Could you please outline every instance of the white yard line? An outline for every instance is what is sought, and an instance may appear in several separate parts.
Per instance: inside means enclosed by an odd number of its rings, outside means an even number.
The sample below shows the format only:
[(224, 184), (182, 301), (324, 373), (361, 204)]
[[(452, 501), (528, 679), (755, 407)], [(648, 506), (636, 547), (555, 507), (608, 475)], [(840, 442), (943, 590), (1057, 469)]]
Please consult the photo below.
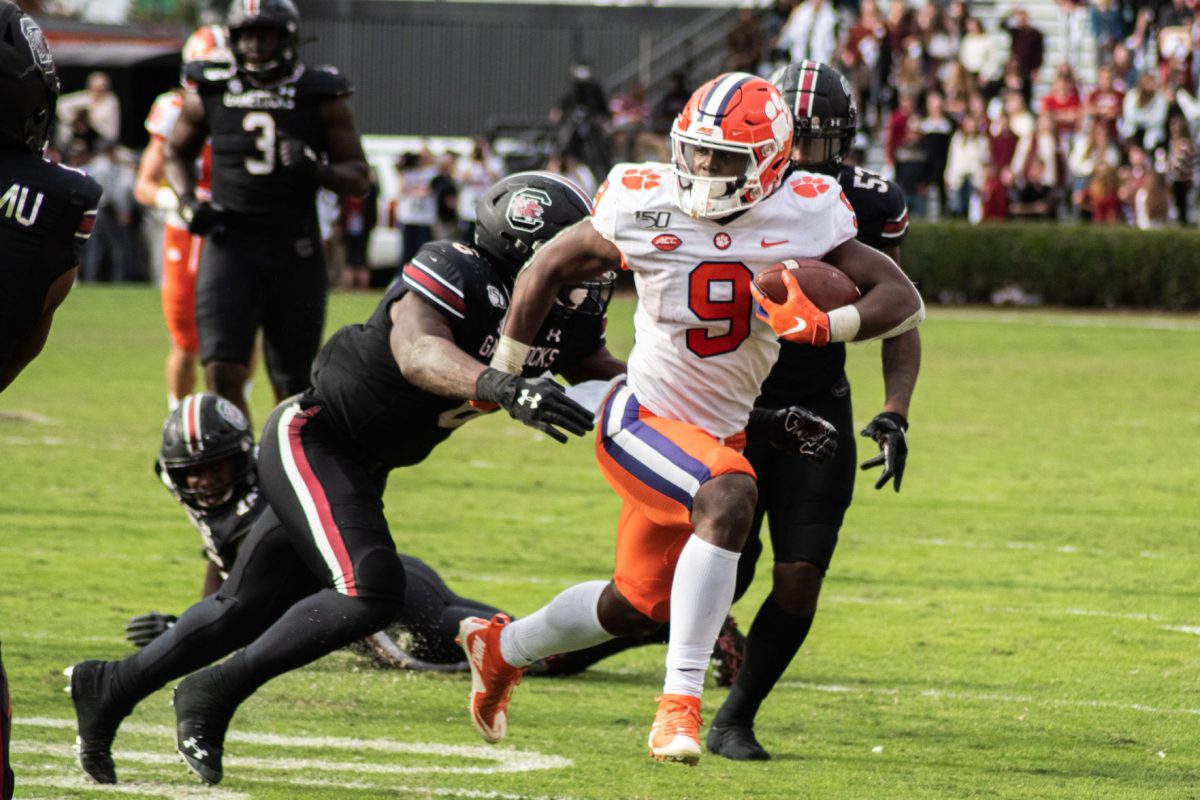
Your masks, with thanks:
[[(352, 772), (376, 774), (494, 774), (559, 769), (571, 766), (573, 761), (564, 757), (506, 748), (339, 737), (312, 737), (233, 731), (227, 735), (227, 742), (286, 748), (309, 748), (421, 755), (488, 762), (491, 766), (374, 764), (303, 758), (267, 758), (227, 756), (224, 760), (227, 765), (252, 769), (274, 770), (276, 766), (323, 772)], [(127, 722), (120, 727), (123, 732), (161, 737), (165, 742), (174, 742), (174, 727)], [(125, 760), (142, 763), (173, 763), (179, 759), (174, 753), (169, 754), (116, 751), (113, 757), (119, 762)], [(47, 718), (18, 718), (13, 721), (17, 733), (23, 726), (75, 730), (75, 720)], [(26, 747), (43, 747), (45, 754), (73, 756), (68, 745), (42, 745), (25, 743)]]

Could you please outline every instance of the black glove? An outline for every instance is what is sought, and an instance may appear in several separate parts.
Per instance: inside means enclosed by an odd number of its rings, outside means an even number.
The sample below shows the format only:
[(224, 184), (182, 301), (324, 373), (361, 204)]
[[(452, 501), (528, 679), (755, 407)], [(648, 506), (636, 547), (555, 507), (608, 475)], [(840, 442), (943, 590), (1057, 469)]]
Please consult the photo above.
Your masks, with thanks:
[(175, 625), (178, 618), (173, 615), (153, 611), (146, 614), (132, 617), (125, 627), (126, 639), (138, 647), (144, 647)]
[(908, 450), (905, 433), (909, 423), (903, 415), (892, 412), (883, 412), (876, 416), (861, 432), (862, 436), (872, 438), (878, 443), (880, 450), (879, 454), (860, 465), (863, 471), (883, 464), (883, 471), (875, 485), (877, 490), (882, 488), (890, 478), (894, 478), (893, 485), (896, 492), (900, 491)]
[(278, 157), (279, 163), (284, 169), (295, 170), (315, 175), (319, 161), (314, 150), (305, 142), (284, 132), (280, 132), (277, 142)]
[(746, 431), (749, 437), (763, 439), (775, 447), (790, 453), (807, 457), (821, 463), (834, 456), (838, 448), (837, 429), (830, 423), (802, 406), (791, 406), (775, 410), (756, 408), (752, 409)]
[(524, 378), (487, 367), (476, 382), (476, 399), (496, 403), (503, 408), (515, 419), (548, 435), (563, 444), (568, 438), (556, 428), (561, 428), (580, 437), (593, 428), (593, 413), (568, 397), (562, 387), (551, 378)]
[(189, 195), (180, 198), (179, 213), (189, 232), (198, 236), (205, 236), (212, 232), (218, 225), (220, 221), (220, 214), (217, 208), (210, 203)]

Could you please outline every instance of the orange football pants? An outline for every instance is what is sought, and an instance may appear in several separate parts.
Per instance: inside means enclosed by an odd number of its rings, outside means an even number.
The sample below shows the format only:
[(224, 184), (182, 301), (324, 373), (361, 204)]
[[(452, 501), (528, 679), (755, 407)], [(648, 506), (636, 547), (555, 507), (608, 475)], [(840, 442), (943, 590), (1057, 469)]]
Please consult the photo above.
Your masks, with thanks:
[(657, 416), (642, 406), (627, 385), (621, 382), (611, 391), (604, 404), (596, 442), (597, 459), (604, 477), (624, 500), (618, 528), (614, 581), (623, 596), (639, 611), (658, 622), (670, 619), (670, 596), (676, 562), (694, 527), (691, 520), (692, 502), (698, 489), (707, 481), (722, 474), (738, 473), (756, 477), (753, 468), (741, 452), (745, 442), (744, 432), (723, 441), (690, 424)]
[(203, 243), (203, 238), (171, 225), (164, 225), (163, 241), (162, 305), (164, 317), (173, 342), (179, 348), (190, 353), (198, 353), (200, 348), (195, 313), (195, 295), (196, 275)]

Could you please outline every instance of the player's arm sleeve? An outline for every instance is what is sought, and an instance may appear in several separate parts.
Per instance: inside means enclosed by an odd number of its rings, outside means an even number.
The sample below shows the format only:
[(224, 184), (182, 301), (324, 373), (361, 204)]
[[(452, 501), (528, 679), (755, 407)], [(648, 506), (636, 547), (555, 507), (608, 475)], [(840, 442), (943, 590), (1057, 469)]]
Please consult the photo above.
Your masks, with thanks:
[(72, 225), (74, 229), (72, 239), (72, 260), (71, 267), (77, 266), (80, 262), (83, 247), (91, 236), (95, 226), (99, 204), (103, 191), (99, 184), (90, 177), (82, 176), (78, 188), (73, 192), (70, 203)]
[(899, 247), (907, 239), (909, 218), (907, 207), (902, 190), (894, 181), (887, 181), (887, 191), (883, 198), (883, 220), (879, 235), (881, 247)]
[(442, 251), (438, 245), (426, 245), (419, 250), (403, 268), (400, 282), (404, 291), (416, 295), (446, 318), (452, 327), (456, 329), (466, 320), (468, 311), (468, 299), (467, 282), (458, 265)]
[[(617, 239), (618, 235), (618, 224), (620, 217), (620, 201), (621, 193), (619, 180), (614, 169), (598, 189), (593, 200), (593, 213), (589, 220), (592, 226), (602, 237), (615, 245), (620, 249)], [(623, 252), (621, 258), (621, 270), (628, 270), (629, 266)]]

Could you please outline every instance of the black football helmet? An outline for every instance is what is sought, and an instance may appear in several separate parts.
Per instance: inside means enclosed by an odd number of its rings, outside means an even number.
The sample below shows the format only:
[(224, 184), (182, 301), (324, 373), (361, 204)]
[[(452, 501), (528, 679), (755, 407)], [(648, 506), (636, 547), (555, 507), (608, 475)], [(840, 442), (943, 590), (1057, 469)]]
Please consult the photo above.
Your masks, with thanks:
[[(289, 74), (294, 69), (297, 58), (299, 13), (292, 0), (233, 0), (228, 11), (227, 22), (231, 45), (238, 68), (256, 81), (265, 82), (277, 80)], [(279, 46), (273, 58), (263, 62), (250, 63), (245, 57), (239, 45), (239, 37), (248, 30), (256, 28), (270, 28), (278, 30), (280, 37)]]
[[(227, 400), (211, 393), (187, 395), (170, 414), (163, 427), (161, 449), (156, 469), (180, 500), (195, 510), (208, 510), (219, 507), (239, 496), (238, 488), (252, 485), (256, 482), (254, 440), (245, 417), (239, 409)], [(195, 489), (186, 484), (189, 469), (230, 458), (232, 466), (230, 479), (227, 483)]]
[(515, 173), (504, 178), (489, 188), (476, 204), (477, 220), (475, 231), (475, 244), (490, 256), (503, 273), (513, 278), (540, 245), (565, 229), (591, 214), (591, 200), (584, 190), (564, 176), (542, 171)]
[(0, 147), (21, 149), (40, 156), (48, 143), (60, 89), (59, 81), (49, 46), (41, 29), (33, 19), (25, 14), (10, 0), (0, 0), (0, 99)]
[[(797, 146), (811, 155), (791, 161), (794, 167), (813, 172), (836, 175), (843, 160), (850, 151), (857, 131), (858, 117), (857, 105), (848, 81), (840, 72), (823, 63), (807, 60), (777, 69), (769, 79), (780, 90), (787, 105), (792, 109), (795, 122), (793, 154)], [(815, 140), (824, 143), (823, 151), (814, 154), (809, 143)]]

